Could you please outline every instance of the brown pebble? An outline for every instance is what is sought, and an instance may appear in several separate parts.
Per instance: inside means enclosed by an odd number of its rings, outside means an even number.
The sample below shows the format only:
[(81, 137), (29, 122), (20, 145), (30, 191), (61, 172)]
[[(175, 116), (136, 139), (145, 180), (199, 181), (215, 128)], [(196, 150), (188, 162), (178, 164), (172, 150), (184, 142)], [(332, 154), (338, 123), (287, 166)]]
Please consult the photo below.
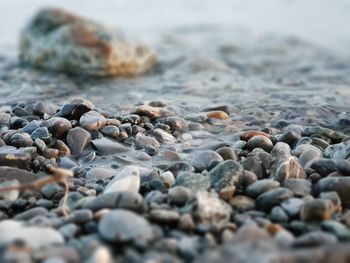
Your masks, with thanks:
[(235, 186), (228, 186), (220, 190), (219, 195), (220, 198), (226, 201), (229, 201), (232, 196), (234, 195), (236, 188)]
[(247, 141), (253, 137), (259, 135), (264, 136), (268, 138), (270, 138), (270, 135), (264, 132), (256, 130), (252, 130), (250, 131), (244, 132), (240, 134), (240, 139), (244, 141)]
[(225, 112), (223, 111), (209, 111), (211, 112), (207, 112), (206, 114), (208, 118), (223, 119), (227, 119), (231, 117)]

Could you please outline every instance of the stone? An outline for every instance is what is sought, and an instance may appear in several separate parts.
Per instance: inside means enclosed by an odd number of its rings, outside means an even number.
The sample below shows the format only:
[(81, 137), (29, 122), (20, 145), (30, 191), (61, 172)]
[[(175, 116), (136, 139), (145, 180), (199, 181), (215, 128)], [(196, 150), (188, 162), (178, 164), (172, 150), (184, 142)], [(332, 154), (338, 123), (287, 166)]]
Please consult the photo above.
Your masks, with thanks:
[(333, 234), (341, 241), (349, 241), (350, 239), (350, 229), (346, 226), (339, 222), (334, 220), (326, 220), (321, 222), (321, 228), (325, 231), (329, 232)]
[(264, 193), (275, 188), (276, 188), (280, 187), (280, 183), (277, 181), (276, 181), (269, 179), (264, 179), (256, 181), (250, 185), (246, 188), (245, 193), (249, 196), (255, 198)]
[(40, 207), (35, 207), (33, 208), (32, 208), (16, 215), (14, 218), (16, 220), (28, 221), (29, 220), (36, 216), (44, 216), (48, 214), (48, 210), (46, 208)]
[(155, 128), (157, 129), (154, 129), (154, 135), (157, 140), (162, 143), (167, 144), (174, 144), (176, 141), (175, 137), (171, 134), (159, 128)]
[(325, 177), (331, 173), (335, 171), (337, 171), (337, 167), (336, 163), (332, 160), (331, 160), (323, 158), (322, 159), (318, 159), (313, 161), (310, 166), (310, 168), (314, 169), (315, 171), (323, 177)]
[(119, 209), (115, 209), (108, 213), (102, 218), (98, 224), (98, 232), (101, 237), (106, 240), (112, 242), (122, 243), (134, 241), (142, 241), (146, 242), (152, 240), (154, 236), (153, 231), (150, 224), (143, 217), (136, 214), (136, 213), (125, 210)]
[(100, 77), (118, 75), (136, 75), (142, 73), (150, 68), (156, 60), (156, 55), (149, 47), (129, 41), (119, 32), (115, 33), (107, 29), (99, 23), (80, 17), (58, 8), (44, 8), (39, 11), (31, 20), (24, 29), (20, 37), (19, 51), (20, 61), (52, 70), (62, 71), (67, 73)]
[[(0, 194), (0, 199), (14, 201), (18, 198), (19, 194), (19, 190), (15, 189), (14, 190), (6, 191), (1, 191)], [(1, 188), (10, 187), (15, 187), (20, 185), (18, 180), (14, 179), (16, 180), (11, 180), (5, 181), (0, 183), (0, 190)], [(2, 180), (3, 178), (2, 174), (1, 173), (0, 176)]]
[(204, 150), (206, 151), (201, 151), (195, 154), (192, 159), (191, 161), (191, 165), (195, 168), (195, 171), (200, 173), (201, 172), (204, 170), (209, 170), (209, 169), (211, 162), (215, 161), (215, 162), (219, 163), (224, 161), (222, 157), (216, 152), (211, 150)]
[(337, 242), (337, 240), (335, 236), (331, 234), (320, 231), (315, 230), (302, 235), (302, 236), (297, 237), (294, 241), (292, 245), (294, 247), (309, 247), (325, 245), (333, 244)]
[(297, 142), (301, 137), (301, 135), (300, 134), (296, 132), (291, 130), (286, 130), (279, 138), (279, 142), (283, 142), (288, 144), (288, 145), (292, 147), (293, 145), (297, 143)]
[(79, 120), (82, 115), (87, 112), (91, 110), (95, 107), (93, 103), (85, 99), (81, 98), (74, 98), (69, 102), (64, 104), (62, 107), (59, 116), (65, 118), (69, 120)]
[(117, 174), (107, 185), (104, 190), (104, 194), (106, 194), (119, 191), (126, 191), (135, 192), (135, 193), (139, 192), (141, 182), (140, 177), (140, 173), (138, 168), (133, 166), (127, 166), (120, 170)]
[(337, 132), (331, 129), (318, 126), (308, 126), (307, 128), (306, 126), (302, 132), (303, 137), (304, 136), (310, 136), (315, 134), (320, 135), (327, 137), (331, 139), (335, 142), (339, 142), (346, 138), (346, 135), (340, 132)]
[(64, 118), (60, 117), (52, 117), (44, 122), (43, 125), (43, 126), (47, 127), (49, 131), (52, 135), (54, 137), (60, 139), (65, 137), (70, 129), (72, 128), (71, 122), (68, 120)]
[(322, 154), (321, 150), (316, 147), (312, 145), (302, 145), (298, 147), (293, 151), (298, 155), (297, 151), (298, 152), (300, 149), (301, 153), (299, 156), (299, 161), (302, 166), (306, 169), (307, 168), (316, 160), (322, 158)]
[(269, 215), (269, 219), (274, 222), (282, 223), (287, 222), (289, 221), (289, 217), (287, 213), (286, 213), (284, 209), (283, 210), (280, 206), (276, 206), (274, 207), (273, 207), (270, 214)]
[(81, 224), (86, 223), (93, 219), (93, 214), (91, 210), (87, 209), (78, 209), (80, 210), (75, 210), (70, 213), (68, 217), (69, 222), (78, 223), (76, 224)]
[(233, 149), (234, 148), (226, 147), (222, 147), (215, 151), (224, 159), (222, 160), (237, 160), (237, 157)]
[(303, 221), (310, 222), (317, 221), (328, 220), (332, 218), (334, 212), (334, 208), (333, 203), (329, 200), (320, 199), (317, 199), (306, 202), (301, 208), (300, 213), (300, 217)]
[(242, 166), (236, 161), (230, 160), (228, 160), (221, 163), (214, 168), (209, 172), (208, 176), (210, 180), (211, 187), (218, 191), (228, 186), (232, 186), (236, 184), (239, 180), (240, 176), (242, 176), (244, 170)]
[(332, 191), (336, 191), (339, 196), (341, 200), (343, 208), (350, 207), (350, 177), (325, 177), (327, 178), (322, 178), (315, 186), (315, 192), (317, 195), (323, 192)]
[(242, 211), (254, 210), (255, 208), (255, 200), (247, 196), (241, 195), (236, 195), (229, 200), (229, 203), (235, 210)]
[(297, 198), (289, 198), (281, 203), (280, 205), (284, 210), (290, 217), (295, 217), (299, 215), (300, 210), (304, 203), (305, 202), (301, 199)]
[(253, 131), (247, 131), (240, 134), (240, 140), (245, 141), (247, 141), (254, 137), (259, 135), (260, 136), (264, 136), (268, 138), (270, 138), (270, 135), (264, 132), (256, 130), (251, 130)]
[(106, 118), (98, 112), (93, 110), (85, 113), (80, 117), (79, 123), (81, 127), (89, 131), (96, 130), (97, 130), (105, 126), (106, 124)]
[(161, 209), (154, 209), (150, 211), (149, 215), (149, 219), (152, 221), (163, 224), (176, 224), (179, 220), (180, 219), (180, 215), (178, 212), (174, 211), (167, 210)]
[(34, 249), (38, 249), (42, 247), (53, 245), (60, 245), (64, 244), (64, 239), (60, 233), (52, 228), (44, 227), (30, 226), (26, 226), (21, 222), (16, 221), (12, 220), (4, 220), (0, 222), (0, 245), (2, 246), (11, 244), (18, 240), (22, 240), (26, 245)]
[(38, 115), (38, 116), (42, 117), (45, 115), (43, 114), (53, 115), (57, 112), (57, 108), (55, 105), (45, 102), (41, 101), (37, 101), (33, 106), (33, 110), (34, 114)]
[(87, 172), (85, 177), (87, 181), (91, 182), (99, 180), (103, 180), (104, 181), (113, 177), (117, 175), (118, 174), (116, 170), (110, 168), (96, 167), (97, 168), (93, 168)]
[(50, 143), (52, 138), (51, 139), (51, 135), (46, 127), (39, 127), (32, 132), (31, 137), (33, 140), (40, 139), (44, 141), (46, 143)]
[(174, 176), (170, 171), (168, 171), (161, 173), (160, 176), (164, 185), (169, 188), (173, 186), (175, 184), (176, 180)]
[(293, 192), (287, 188), (279, 187), (270, 190), (258, 196), (256, 200), (256, 208), (263, 211), (267, 212), (271, 210), (274, 206), (278, 205), (284, 201), (292, 197), (293, 197)]
[(272, 150), (273, 146), (273, 144), (269, 138), (265, 136), (261, 135), (256, 135), (247, 141), (246, 148), (251, 151), (256, 148), (260, 148), (266, 151), (266, 152), (270, 152)]
[(188, 172), (182, 172), (176, 177), (176, 181), (175, 186), (183, 186), (188, 188), (195, 192), (200, 191), (205, 191), (209, 189), (210, 187), (210, 181), (208, 176), (205, 176), (201, 174), (197, 174)]
[(26, 133), (15, 133), (10, 137), (9, 142), (9, 144), (18, 148), (24, 147), (28, 147), (33, 145), (33, 141), (30, 135)]
[(192, 196), (192, 191), (189, 189), (185, 187), (181, 186), (176, 186), (171, 188), (170, 188), (168, 192), (168, 196), (171, 203), (176, 205), (181, 206), (185, 204)]
[(225, 202), (218, 198), (217, 194), (215, 193), (202, 192), (198, 192), (195, 197), (195, 204), (193, 213), (200, 223), (209, 224), (221, 225), (226, 223), (229, 221), (232, 210), (230, 206)]
[(120, 131), (118, 127), (111, 125), (107, 125), (103, 127), (100, 130), (101, 133), (106, 136), (110, 137), (114, 139), (118, 139), (120, 134)]
[(290, 189), (294, 194), (297, 197), (303, 197), (311, 194), (311, 191), (312, 183), (305, 179), (299, 179), (292, 178), (285, 180), (283, 183), (283, 187)]
[(1, 180), (10, 181), (18, 181), (20, 184), (24, 184), (32, 182), (38, 179), (40, 177), (39, 176), (35, 174), (22, 169), (20, 169), (13, 167), (4, 166), (0, 166), (0, 170)]
[(158, 141), (153, 137), (144, 135), (145, 134), (139, 133), (135, 136), (135, 146), (140, 149), (144, 148), (147, 146), (151, 146), (155, 148), (160, 148), (160, 145)]
[(350, 140), (348, 139), (340, 143), (331, 145), (325, 149), (324, 153), (324, 157), (327, 158), (337, 161), (347, 159), (350, 157)]
[(280, 182), (282, 182), (287, 179), (292, 178), (306, 178), (306, 174), (304, 170), (299, 163), (298, 159), (290, 154), (290, 148), (288, 144), (282, 142), (278, 142), (274, 147), (272, 151), (271, 150), (271, 155), (273, 159), (271, 170), (272, 170), (271, 177), (272, 178)]
[(337, 168), (340, 173), (345, 176), (350, 176), (350, 161), (346, 160), (339, 160), (338, 162), (337, 160), (336, 166), (337, 164)]
[(91, 139), (91, 136), (89, 132), (88, 133), (85, 129), (78, 127), (76, 127), (68, 131), (67, 138), (67, 143), (73, 155), (77, 155), (81, 154)]
[(167, 110), (166, 108), (162, 107), (156, 107), (145, 105), (139, 105), (141, 106), (137, 106), (132, 112), (141, 116), (146, 116), (150, 118), (150, 119), (154, 119), (158, 118), (171, 116), (175, 114), (174, 113)]
[(116, 141), (103, 137), (104, 138), (92, 140), (91, 142), (100, 155), (112, 155), (118, 153), (123, 153), (129, 151), (129, 148)]
[(106, 208), (112, 209), (119, 208), (131, 210), (137, 212), (143, 212), (145, 205), (142, 196), (138, 193), (126, 191), (120, 191), (116, 192), (113, 192), (97, 196), (97, 197), (93, 198), (84, 204), (83, 208), (89, 209), (95, 212), (96, 211)]
[(184, 119), (179, 117), (173, 116), (169, 116), (171, 117), (167, 117), (164, 122), (165, 124), (169, 125), (172, 130), (176, 130), (182, 132), (184, 132), (188, 130), (188, 122)]

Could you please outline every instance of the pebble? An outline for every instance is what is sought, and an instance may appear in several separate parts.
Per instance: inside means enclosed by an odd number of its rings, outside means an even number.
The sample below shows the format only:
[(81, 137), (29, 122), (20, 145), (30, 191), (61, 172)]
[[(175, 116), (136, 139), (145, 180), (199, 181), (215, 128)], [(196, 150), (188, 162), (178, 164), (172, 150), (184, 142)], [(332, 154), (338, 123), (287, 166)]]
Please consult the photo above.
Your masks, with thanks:
[(325, 231), (329, 232), (333, 234), (341, 241), (349, 241), (350, 239), (350, 229), (346, 226), (339, 222), (334, 220), (326, 220), (321, 222), (321, 228)]
[(346, 135), (342, 133), (331, 130), (331, 129), (318, 126), (308, 126), (310, 127), (305, 127), (301, 134), (304, 136), (310, 136), (316, 134), (321, 135), (327, 137), (331, 139), (335, 142), (339, 142), (346, 138)]
[(274, 147), (272, 151), (271, 150), (271, 155), (273, 159), (273, 163), (271, 169), (272, 170), (271, 177), (272, 178), (280, 182), (282, 182), (287, 179), (292, 178), (307, 178), (304, 170), (299, 163), (298, 159), (290, 154), (290, 148), (288, 144), (282, 142), (278, 142)]
[(255, 208), (255, 200), (247, 196), (243, 195), (236, 195), (229, 200), (229, 203), (235, 210), (242, 211), (254, 210)]
[(65, 103), (62, 107), (60, 113), (60, 117), (63, 117), (68, 119), (69, 120), (79, 120), (82, 115), (95, 107), (91, 102), (85, 99), (80, 98), (76, 98), (67, 103)]
[(233, 149), (234, 148), (226, 147), (222, 147), (215, 151), (224, 159), (222, 160), (237, 160), (237, 157)]
[(98, 167), (90, 169), (86, 174), (85, 177), (87, 181), (91, 182), (99, 180), (106, 180), (111, 178), (117, 175), (117, 171), (113, 169), (109, 168)]
[(284, 209), (283, 210), (280, 206), (276, 206), (274, 207), (273, 207), (270, 214), (269, 215), (269, 219), (273, 221), (274, 222), (284, 223), (289, 221), (289, 217), (287, 213), (286, 213)]
[(157, 140), (162, 143), (167, 144), (174, 144), (176, 141), (175, 137), (169, 133), (161, 129), (157, 128), (155, 129), (154, 130), (154, 135)]
[(188, 172), (182, 172), (176, 177), (176, 181), (175, 186), (182, 186), (186, 187), (190, 189), (194, 192), (201, 191), (205, 191), (209, 189), (210, 187), (210, 181), (208, 176), (205, 176), (201, 174), (197, 174)]
[(49, 144), (51, 141), (52, 140), (51, 135), (46, 127), (40, 127), (36, 129), (31, 133), (31, 136), (32, 140), (40, 139), (46, 143)]
[(165, 160), (170, 161), (175, 161), (180, 160), (181, 157), (179, 153), (175, 151), (169, 150), (165, 150), (162, 155)]
[(80, 210), (75, 210), (70, 213), (68, 219), (69, 221), (74, 223), (81, 224), (86, 223), (93, 219), (93, 214), (91, 210), (87, 209), (78, 209)]
[(15, 133), (10, 137), (9, 142), (9, 144), (18, 148), (24, 147), (28, 147), (33, 145), (33, 141), (30, 135), (26, 133)]
[(60, 245), (64, 244), (64, 240), (61, 234), (57, 231), (51, 228), (44, 227), (30, 226), (26, 226), (21, 222), (16, 221), (12, 220), (4, 220), (0, 222), (0, 244), (2, 246), (11, 244), (17, 240), (21, 240), (28, 246), (34, 249), (38, 249), (46, 246), (55, 245)]
[(332, 218), (334, 212), (334, 208), (333, 203), (329, 200), (320, 199), (317, 199), (306, 202), (301, 208), (300, 213), (300, 217), (303, 221), (310, 222), (317, 221), (328, 220)]
[(165, 124), (169, 125), (172, 130), (176, 130), (179, 131), (184, 132), (188, 130), (188, 123), (185, 119), (178, 117), (174, 116), (170, 116), (165, 119)]
[(340, 173), (345, 176), (350, 176), (350, 161), (346, 160), (339, 160), (338, 162), (337, 160), (336, 166), (337, 164), (337, 168)]
[(58, 229), (61, 234), (67, 239), (71, 239), (73, 238), (78, 234), (79, 230), (78, 226), (73, 223), (69, 223), (64, 225)]
[(287, 188), (280, 187), (269, 190), (258, 196), (256, 200), (256, 207), (260, 210), (267, 212), (271, 210), (274, 206), (278, 205), (282, 202), (292, 197), (293, 197), (293, 192)]
[(273, 144), (269, 138), (265, 136), (261, 135), (256, 135), (247, 141), (246, 148), (251, 151), (256, 148), (260, 148), (266, 151), (266, 152), (270, 152), (272, 150), (273, 146)]
[(218, 191), (228, 186), (232, 186), (236, 184), (239, 180), (240, 176), (242, 176), (244, 170), (242, 166), (237, 161), (229, 160), (228, 160), (221, 163), (214, 168), (209, 172), (208, 176), (210, 180), (211, 187)]
[(98, 112), (93, 110), (85, 113), (80, 117), (79, 123), (81, 127), (89, 131), (93, 130), (97, 130), (105, 126), (106, 125), (106, 121), (105, 117)]
[(205, 170), (209, 170), (210, 164), (213, 162), (220, 163), (224, 161), (222, 157), (216, 152), (211, 150), (205, 150), (207, 151), (202, 151), (195, 154), (191, 161), (191, 164), (194, 168), (196, 172), (201, 172)]
[(221, 225), (226, 223), (229, 221), (232, 210), (230, 206), (225, 202), (218, 198), (217, 194), (213, 193), (202, 192), (198, 192), (195, 197), (195, 202), (196, 204), (193, 211), (195, 215), (201, 223), (208, 224), (212, 224)]
[(185, 187), (181, 186), (177, 186), (170, 188), (168, 192), (169, 201), (173, 204), (180, 206), (184, 205), (192, 196), (192, 191), (189, 189)]
[(336, 237), (334, 235), (321, 231), (315, 230), (298, 237), (295, 239), (292, 245), (294, 247), (301, 247), (299, 248), (306, 247), (313, 247), (317, 246), (328, 245), (336, 243), (337, 241)]
[(146, 242), (151, 240), (154, 236), (153, 231), (150, 224), (141, 216), (129, 211), (120, 209), (115, 209), (108, 213), (102, 218), (98, 224), (98, 232), (101, 237), (106, 240), (112, 242), (122, 243), (134, 241), (142, 241)]
[(311, 194), (311, 189), (312, 185), (311, 182), (305, 179), (299, 179), (292, 178), (285, 180), (283, 183), (283, 187), (290, 189), (294, 194), (294, 196), (299, 197), (303, 197)]
[(14, 218), (16, 220), (28, 221), (29, 220), (36, 216), (44, 216), (48, 214), (48, 210), (46, 208), (42, 207), (35, 207), (21, 213), (17, 214)]
[(179, 221), (180, 217), (180, 215), (179, 213), (175, 211), (171, 211), (162, 209), (154, 209), (150, 211), (149, 215), (149, 219), (152, 221), (157, 222), (163, 224), (175, 224)]
[(297, 143), (300, 140), (301, 136), (300, 134), (296, 132), (291, 130), (286, 130), (279, 138), (279, 142), (283, 142), (288, 144), (291, 147)]
[(175, 184), (176, 180), (174, 176), (170, 171), (167, 171), (162, 173), (161, 172), (160, 176), (162, 180), (162, 181), (166, 187), (170, 188), (171, 187)]
[(114, 139), (118, 139), (120, 134), (120, 132), (119, 128), (113, 125), (107, 125), (103, 127), (100, 130), (101, 133), (106, 136), (110, 137)]
[(124, 153), (130, 150), (129, 149), (129, 148), (116, 141), (112, 141), (112, 140), (105, 137), (102, 137), (104, 138), (92, 140), (91, 142), (96, 149), (100, 155), (112, 155), (118, 153)]
[(139, 149), (145, 148), (147, 146), (151, 146), (155, 148), (160, 148), (160, 145), (158, 141), (153, 137), (144, 135), (145, 134), (139, 133), (138, 133), (135, 138), (135, 146)]
[(44, 122), (42, 125), (47, 127), (52, 136), (59, 139), (64, 138), (72, 127), (72, 125), (70, 121), (64, 118), (60, 117), (52, 117)]
[(301, 199), (297, 198), (289, 198), (281, 203), (280, 205), (283, 209), (291, 218), (296, 217), (299, 215), (300, 210), (304, 203), (305, 202)]
[(81, 154), (91, 139), (91, 137), (90, 133), (86, 131), (86, 130), (79, 127), (75, 127), (68, 132), (67, 137), (67, 143), (72, 153), (72, 154), (77, 155)]
[(350, 141), (349, 139), (340, 143), (331, 145), (325, 149), (323, 156), (326, 158), (333, 159), (333, 160), (338, 161), (346, 159), (350, 157)]
[(247, 141), (254, 137), (259, 135), (260, 136), (264, 136), (268, 138), (270, 138), (270, 135), (264, 132), (256, 130), (254, 130), (250, 131), (244, 132), (240, 134), (240, 140), (245, 141)]
[[(299, 161), (301, 165), (305, 168), (310, 166), (315, 160), (322, 158), (322, 154), (321, 150), (320, 150), (314, 146), (310, 145), (305, 145), (308, 147), (305, 147), (305, 148), (299, 157)], [(296, 150), (297, 151), (298, 147)]]
[(144, 209), (144, 204), (143, 197), (139, 194), (134, 192), (124, 191), (119, 191), (117, 192), (113, 192), (97, 196), (98, 197), (92, 199), (83, 205), (83, 208), (89, 209), (94, 212), (106, 208), (112, 209), (117, 208), (121, 208), (131, 210), (137, 212), (142, 212)]
[(277, 181), (276, 181), (269, 179), (264, 179), (256, 181), (250, 185), (246, 188), (245, 193), (249, 196), (255, 198), (268, 191), (276, 188), (280, 187), (280, 183)]
[(140, 177), (140, 173), (138, 168), (133, 166), (129, 166), (122, 168), (118, 173), (107, 185), (104, 190), (104, 194), (113, 193), (111, 192), (126, 191), (135, 192), (135, 193), (139, 192), (141, 182)]
[(341, 200), (343, 208), (344, 207), (350, 207), (350, 191), (349, 193), (350, 185), (350, 177), (325, 177), (327, 178), (322, 178), (315, 186), (315, 192), (316, 194), (320, 194), (321, 192), (334, 191), (338, 194)]
[[(19, 190), (14, 189), (14, 190), (0, 192), (0, 199), (12, 201), (15, 201), (19, 196)], [(1, 183), (0, 184), (0, 188), (7, 187), (15, 186), (19, 186), (20, 185), (18, 180), (10, 180), (6, 181), (5, 181)]]
[(335, 171), (337, 171), (337, 167), (336, 163), (332, 160), (331, 160), (323, 158), (322, 159), (318, 159), (313, 161), (310, 166), (310, 168), (314, 169), (315, 171), (323, 177), (325, 177), (331, 173)]

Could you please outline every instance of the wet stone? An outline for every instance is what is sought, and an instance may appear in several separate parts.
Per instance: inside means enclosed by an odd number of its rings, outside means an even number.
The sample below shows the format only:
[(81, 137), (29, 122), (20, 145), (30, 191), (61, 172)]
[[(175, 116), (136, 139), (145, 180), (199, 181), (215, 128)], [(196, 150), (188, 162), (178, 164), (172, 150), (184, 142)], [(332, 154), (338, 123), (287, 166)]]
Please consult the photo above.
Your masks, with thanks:
[(283, 182), (283, 187), (290, 189), (294, 194), (297, 197), (303, 197), (311, 194), (311, 182), (305, 179), (298, 179), (290, 178), (292, 179), (288, 179)]
[(273, 189), (266, 192), (258, 196), (256, 200), (256, 205), (257, 209), (264, 211), (270, 211), (273, 207), (290, 198), (293, 197), (293, 192), (286, 188), (280, 187)]
[(36, 208), (32, 208), (24, 212), (18, 214), (13, 218), (16, 220), (24, 220), (26, 221), (36, 216), (40, 216), (38, 215), (44, 216), (48, 214), (48, 210), (46, 208), (40, 207), (34, 207)]
[(281, 203), (280, 205), (284, 210), (290, 217), (295, 217), (299, 215), (299, 212), (304, 203), (305, 202), (301, 199), (297, 198), (289, 198)]
[[(19, 194), (19, 191), (15, 189), (14, 190), (8, 191), (0, 192), (0, 199), (14, 201), (18, 198)], [(0, 183), (0, 188), (7, 187), (15, 187), (20, 185), (18, 180), (9, 180)], [(3, 178), (1, 174), (2, 180)]]
[(138, 192), (140, 188), (140, 173), (138, 167), (128, 166), (126, 167), (125, 167), (120, 171), (118, 173), (107, 185), (104, 190), (104, 194), (106, 194), (119, 191), (123, 191)]
[(350, 177), (327, 177), (322, 179), (316, 184), (315, 188), (315, 192), (316, 194), (320, 194), (322, 192), (333, 191), (337, 192), (341, 200), (343, 207), (349, 207), (350, 205), (350, 191), (349, 193), (350, 185)]
[(269, 215), (269, 219), (273, 221), (273, 222), (277, 222), (281, 223), (290, 221), (289, 220), (289, 217), (287, 213), (286, 213), (284, 209), (283, 209), (279, 206), (275, 206), (271, 211), (271, 213)]
[(260, 148), (266, 151), (266, 152), (270, 152), (272, 150), (273, 146), (272, 142), (271, 141), (268, 137), (261, 135), (256, 135), (247, 141), (246, 148), (251, 151), (256, 148)]
[(240, 134), (240, 140), (245, 141), (247, 141), (256, 136), (264, 136), (268, 138), (270, 138), (270, 135), (267, 133), (261, 131), (255, 130), (250, 131), (244, 132)]
[(346, 159), (350, 157), (350, 140), (348, 139), (340, 143), (331, 145), (328, 147), (326, 149), (324, 153), (324, 157), (332, 159), (336, 161)]
[(338, 162), (337, 160), (336, 166), (337, 164), (337, 168), (340, 173), (345, 176), (350, 176), (350, 161), (346, 160), (339, 160)]
[(177, 186), (170, 188), (168, 193), (169, 201), (173, 204), (180, 206), (184, 205), (192, 196), (192, 191), (189, 189), (185, 187), (181, 186)]
[(97, 150), (100, 155), (112, 155), (117, 153), (121, 153), (129, 151), (129, 148), (116, 141), (114, 141), (105, 137), (102, 137), (104, 138), (92, 140), (91, 142), (93, 145)]
[(216, 162), (219, 163), (224, 161), (222, 157), (217, 153), (211, 150), (205, 150), (207, 151), (202, 151), (198, 153), (195, 154), (191, 161), (191, 165), (194, 167), (196, 172), (201, 172), (204, 170), (208, 170), (212, 162)]
[(290, 146), (292, 147), (293, 145), (297, 143), (297, 142), (301, 137), (301, 135), (296, 132), (291, 130), (288, 130), (282, 134), (279, 138), (279, 141), (282, 142), (286, 143)]
[(250, 185), (246, 188), (245, 192), (247, 195), (252, 197), (255, 198), (266, 192), (275, 188), (278, 188), (280, 185), (281, 184), (277, 181), (276, 181), (269, 179), (263, 179), (261, 180), (255, 181), (254, 183)]
[(32, 132), (31, 137), (35, 142), (36, 139), (40, 139), (46, 143), (50, 143), (51, 141), (51, 136), (47, 128), (45, 127), (40, 127), (38, 128)]
[(89, 209), (93, 211), (97, 211), (106, 208), (114, 209), (115, 208), (121, 208), (131, 210), (137, 212), (142, 212), (144, 209), (144, 205), (143, 198), (140, 194), (132, 192), (124, 191), (124, 192), (121, 191), (117, 192), (113, 192), (101, 195), (100, 195), (83, 205), (83, 208)]
[(229, 147), (222, 147), (215, 151), (225, 160), (237, 160), (237, 157), (233, 149)]
[(236, 195), (229, 200), (229, 203), (235, 210), (242, 211), (254, 210), (255, 208), (255, 200), (247, 196), (241, 195)]
[(105, 126), (106, 122), (106, 120), (104, 116), (99, 113), (95, 111), (88, 111), (81, 116), (79, 122), (81, 127), (89, 131), (93, 130), (97, 130)]
[(304, 136), (310, 136), (315, 134), (322, 135), (331, 139), (335, 142), (339, 142), (345, 138), (346, 137), (345, 134), (326, 128), (318, 126), (308, 126), (310, 127), (305, 127), (301, 134)]
[(174, 174), (175, 178), (179, 173), (184, 172), (190, 172), (194, 171), (194, 169), (191, 164), (187, 163), (188, 162), (184, 162), (178, 161), (180, 162), (176, 162), (168, 166), (168, 170), (172, 172)]
[(332, 160), (331, 160), (323, 158), (322, 159), (318, 159), (312, 162), (311, 166), (309, 166), (313, 169), (323, 177), (325, 177), (331, 173), (335, 171), (337, 171), (337, 167), (336, 163)]
[(153, 137), (147, 136), (143, 134), (139, 133), (138, 133), (135, 138), (135, 146), (140, 149), (145, 148), (147, 146), (151, 146), (155, 148), (159, 148), (160, 146), (159, 142)]
[(60, 116), (68, 119), (69, 120), (79, 120), (82, 115), (95, 107), (90, 101), (84, 99), (78, 98), (79, 99), (74, 99), (70, 102), (63, 105), (60, 112)]
[(153, 209), (149, 214), (149, 219), (152, 221), (157, 222), (163, 224), (175, 224), (179, 221), (180, 217), (180, 215), (178, 212), (174, 211), (165, 210), (159, 209)]
[(242, 166), (237, 162), (232, 160), (228, 160), (223, 162), (222, 162), (209, 172), (208, 176), (210, 179), (210, 183), (212, 188), (214, 188), (218, 191), (228, 186), (232, 186), (236, 184), (239, 180), (240, 176), (242, 176), (244, 171)]
[(282, 142), (278, 142), (274, 147), (271, 153), (272, 158), (273, 156), (272, 173), (271, 177), (276, 180), (282, 182), (287, 179), (292, 178), (305, 178), (306, 176), (304, 169), (301, 166), (297, 158), (290, 154), (290, 148), (288, 144)]
[(67, 137), (67, 143), (69, 147), (71, 150), (72, 154), (77, 155), (81, 154), (91, 139), (91, 137), (90, 133), (83, 129), (79, 127), (75, 127), (68, 132)]
[(125, 210), (117, 209), (110, 212), (102, 218), (98, 225), (98, 232), (102, 238), (108, 241), (121, 243), (140, 240), (144, 241), (148, 241), (153, 239), (153, 232), (151, 227), (149, 223), (142, 217), (132, 212)]
[(92, 169), (87, 172), (85, 177), (87, 181), (91, 182), (99, 180), (106, 180), (117, 175), (117, 171), (113, 169), (109, 168), (108, 168), (97, 167)]
[(301, 207), (300, 214), (300, 218), (304, 221), (309, 222), (327, 220), (332, 218), (334, 211), (334, 207), (331, 201), (329, 200), (320, 199), (316, 199), (307, 202)]
[(292, 245), (294, 246), (292, 247), (309, 247), (325, 245), (333, 244), (337, 242), (337, 240), (335, 236), (331, 234), (325, 232), (319, 231), (313, 231), (296, 238)]
[(326, 231), (333, 234), (341, 241), (349, 241), (350, 239), (350, 229), (346, 226), (337, 221), (333, 220), (326, 220), (321, 223), (321, 228)]
[(22, 169), (29, 169), (31, 158), (30, 154), (26, 153), (22, 151), (13, 149), (9, 149), (3, 146), (0, 150), (0, 164), (1, 166), (5, 166), (16, 167)]
[(45, 121), (43, 125), (47, 127), (52, 136), (56, 138), (63, 138), (68, 132), (72, 127), (71, 122), (68, 120), (64, 118), (60, 117), (53, 117), (46, 121)]
[(24, 147), (28, 147), (33, 145), (33, 141), (30, 135), (26, 133), (16, 133), (12, 135), (9, 140), (9, 144), (18, 148)]
[(120, 132), (118, 128), (118, 127), (112, 125), (109, 125), (102, 127), (100, 130), (101, 133), (106, 136), (110, 137), (114, 139), (118, 139), (120, 134)]

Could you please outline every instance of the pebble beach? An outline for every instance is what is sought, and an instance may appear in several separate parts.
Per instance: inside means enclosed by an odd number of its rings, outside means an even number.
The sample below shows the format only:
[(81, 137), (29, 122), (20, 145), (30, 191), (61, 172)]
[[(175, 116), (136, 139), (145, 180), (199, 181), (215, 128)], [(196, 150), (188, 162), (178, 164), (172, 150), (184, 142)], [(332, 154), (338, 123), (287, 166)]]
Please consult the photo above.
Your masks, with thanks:
[[(4, 45), (0, 44), (0, 262), (91, 263), (136, 262), (263, 262), (350, 262), (350, 62), (348, 54), (338, 46), (276, 33), (254, 36), (243, 30), (226, 25), (196, 24), (189, 26), (176, 26), (151, 36), (147, 42), (125, 42), (118, 32), (116, 37), (100, 25), (80, 17), (79, 11), (46, 9), (40, 13), (32, 13), (19, 35), (18, 57), (4, 51)], [(122, 47), (127, 56), (121, 56), (118, 52)], [(51, 45), (40, 45), (50, 40)]]

